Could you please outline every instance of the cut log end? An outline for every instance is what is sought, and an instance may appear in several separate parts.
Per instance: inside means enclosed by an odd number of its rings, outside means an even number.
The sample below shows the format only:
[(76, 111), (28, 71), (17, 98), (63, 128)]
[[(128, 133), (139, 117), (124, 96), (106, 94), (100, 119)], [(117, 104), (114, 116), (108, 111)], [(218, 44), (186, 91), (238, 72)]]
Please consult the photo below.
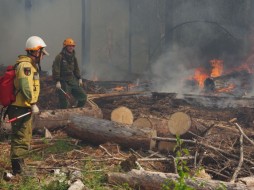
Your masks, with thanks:
[(159, 136), (164, 137), (168, 137), (170, 134), (170, 132), (168, 128), (168, 119), (155, 117), (140, 117), (135, 120), (133, 124), (134, 125), (139, 128), (148, 129), (156, 130), (158, 135)]
[(190, 129), (191, 125), (191, 120), (190, 116), (182, 112), (177, 112), (173, 114), (172, 114), (168, 122), (168, 127), (171, 134), (176, 135), (182, 135), (184, 134)]
[(126, 124), (133, 124), (133, 115), (131, 110), (126, 107), (122, 106), (123, 107), (119, 107), (113, 110), (111, 114), (111, 120), (119, 123)]
[(136, 119), (133, 123), (133, 125), (139, 128), (153, 129), (153, 126), (150, 120), (147, 118), (141, 117), (143, 118), (140, 118)]

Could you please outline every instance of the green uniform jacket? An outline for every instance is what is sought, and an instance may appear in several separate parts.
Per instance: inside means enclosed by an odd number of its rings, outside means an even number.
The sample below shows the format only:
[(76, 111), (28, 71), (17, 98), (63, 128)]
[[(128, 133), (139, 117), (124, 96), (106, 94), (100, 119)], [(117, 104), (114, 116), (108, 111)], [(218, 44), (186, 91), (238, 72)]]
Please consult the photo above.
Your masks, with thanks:
[(17, 95), (16, 96), (16, 100), (12, 105), (23, 107), (30, 107), (30, 106), (38, 101), (39, 94), (40, 92), (40, 88), (39, 73), (38, 73), (36, 65), (31, 58), (25, 55), (21, 55), (16, 62), (18, 65), (16, 68), (16, 77), (14, 81), (14, 85), (16, 90)]
[(74, 59), (73, 57), (72, 61), (68, 61), (68, 60), (64, 58), (64, 57), (61, 53), (57, 55), (53, 63), (52, 68), (52, 75), (54, 80), (57, 81), (69, 81), (75, 79), (80, 79), (81, 77), (79, 68), (78, 64), (77, 59), (74, 55)]

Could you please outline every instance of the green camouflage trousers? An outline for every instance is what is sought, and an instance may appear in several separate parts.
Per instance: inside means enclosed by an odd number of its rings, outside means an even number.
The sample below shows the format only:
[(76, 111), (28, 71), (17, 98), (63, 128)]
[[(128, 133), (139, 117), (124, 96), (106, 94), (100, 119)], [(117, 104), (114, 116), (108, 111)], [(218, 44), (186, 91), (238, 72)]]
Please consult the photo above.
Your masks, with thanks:
[[(32, 137), (32, 118), (31, 114), (21, 118), (13, 122), (12, 123), (11, 147), (11, 159), (19, 159), (27, 157), (29, 153), (30, 145)], [(8, 111), (8, 115), (9, 119), (11, 119), (31, 111), (31, 109), (29, 108), (20, 107), (16, 106), (9, 106)]]
[[(78, 107), (83, 107), (85, 104), (87, 100), (87, 96), (85, 93), (85, 92), (82, 87), (79, 86), (77, 80), (73, 79), (74, 80), (66, 81), (61, 81), (61, 85), (63, 90), (69, 95), (71, 95), (78, 101), (77, 106)], [(68, 100), (68, 99), (64, 93), (60, 90), (57, 91), (59, 100), (59, 105), (60, 109), (65, 109), (67, 108), (69, 103)]]

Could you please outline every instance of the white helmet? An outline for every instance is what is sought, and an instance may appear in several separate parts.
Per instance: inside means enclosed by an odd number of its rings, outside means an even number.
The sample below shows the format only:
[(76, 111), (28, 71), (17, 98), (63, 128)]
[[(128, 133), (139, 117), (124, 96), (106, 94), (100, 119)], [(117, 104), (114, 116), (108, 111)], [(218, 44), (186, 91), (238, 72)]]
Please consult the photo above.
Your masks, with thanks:
[(32, 36), (28, 38), (26, 42), (26, 50), (29, 51), (31, 50), (34, 51), (41, 49), (43, 49), (43, 53), (47, 55), (48, 55), (48, 54), (44, 48), (46, 47), (46, 44), (45, 43), (40, 37), (36, 36)]

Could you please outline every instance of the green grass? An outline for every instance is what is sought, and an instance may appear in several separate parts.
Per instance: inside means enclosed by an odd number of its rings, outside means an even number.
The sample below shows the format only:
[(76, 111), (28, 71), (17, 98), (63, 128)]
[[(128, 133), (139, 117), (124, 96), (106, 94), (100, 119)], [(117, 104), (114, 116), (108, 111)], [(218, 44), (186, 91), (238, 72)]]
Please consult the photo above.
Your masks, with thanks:
[(60, 141), (56, 141), (54, 145), (49, 147), (45, 149), (45, 154), (55, 154), (68, 152), (72, 150), (74, 149), (72, 148), (76, 148), (76, 146), (71, 144), (66, 141), (62, 140), (58, 140)]
[[(113, 165), (109, 167), (105, 162), (94, 162), (91, 157), (86, 156), (86, 157), (81, 158), (87, 160), (79, 163), (78, 169), (79, 167), (82, 172), (83, 176), (82, 181), (85, 185), (87, 187), (94, 190), (106, 190), (110, 189), (117, 190), (132, 190), (127, 183), (117, 186), (110, 186), (107, 184), (106, 173), (110, 171), (113, 172), (120, 172), (120, 165)], [(31, 178), (33, 177), (20, 177), (20, 179), (13, 182), (11, 181), (5, 181), (0, 179), (0, 189), (7, 190), (67, 190), (69, 186), (67, 183), (68, 179), (61, 181), (57, 180), (53, 174), (48, 172), (48, 173), (40, 177), (39, 181), (37, 177)], [(29, 160), (34, 161), (42, 161), (46, 159), (50, 155), (64, 155), (68, 152), (81, 147), (72, 144), (68, 141), (62, 140), (58, 141), (54, 142), (54, 144), (39, 151), (32, 151), (29, 157)], [(0, 163), (4, 165), (4, 168), (10, 168), (10, 159), (9, 155), (2, 154), (0, 157)], [(46, 141), (43, 143), (48, 144), (48, 142)], [(6, 170), (3, 169), (2, 173)], [(1, 174), (1, 168), (0, 171)]]

